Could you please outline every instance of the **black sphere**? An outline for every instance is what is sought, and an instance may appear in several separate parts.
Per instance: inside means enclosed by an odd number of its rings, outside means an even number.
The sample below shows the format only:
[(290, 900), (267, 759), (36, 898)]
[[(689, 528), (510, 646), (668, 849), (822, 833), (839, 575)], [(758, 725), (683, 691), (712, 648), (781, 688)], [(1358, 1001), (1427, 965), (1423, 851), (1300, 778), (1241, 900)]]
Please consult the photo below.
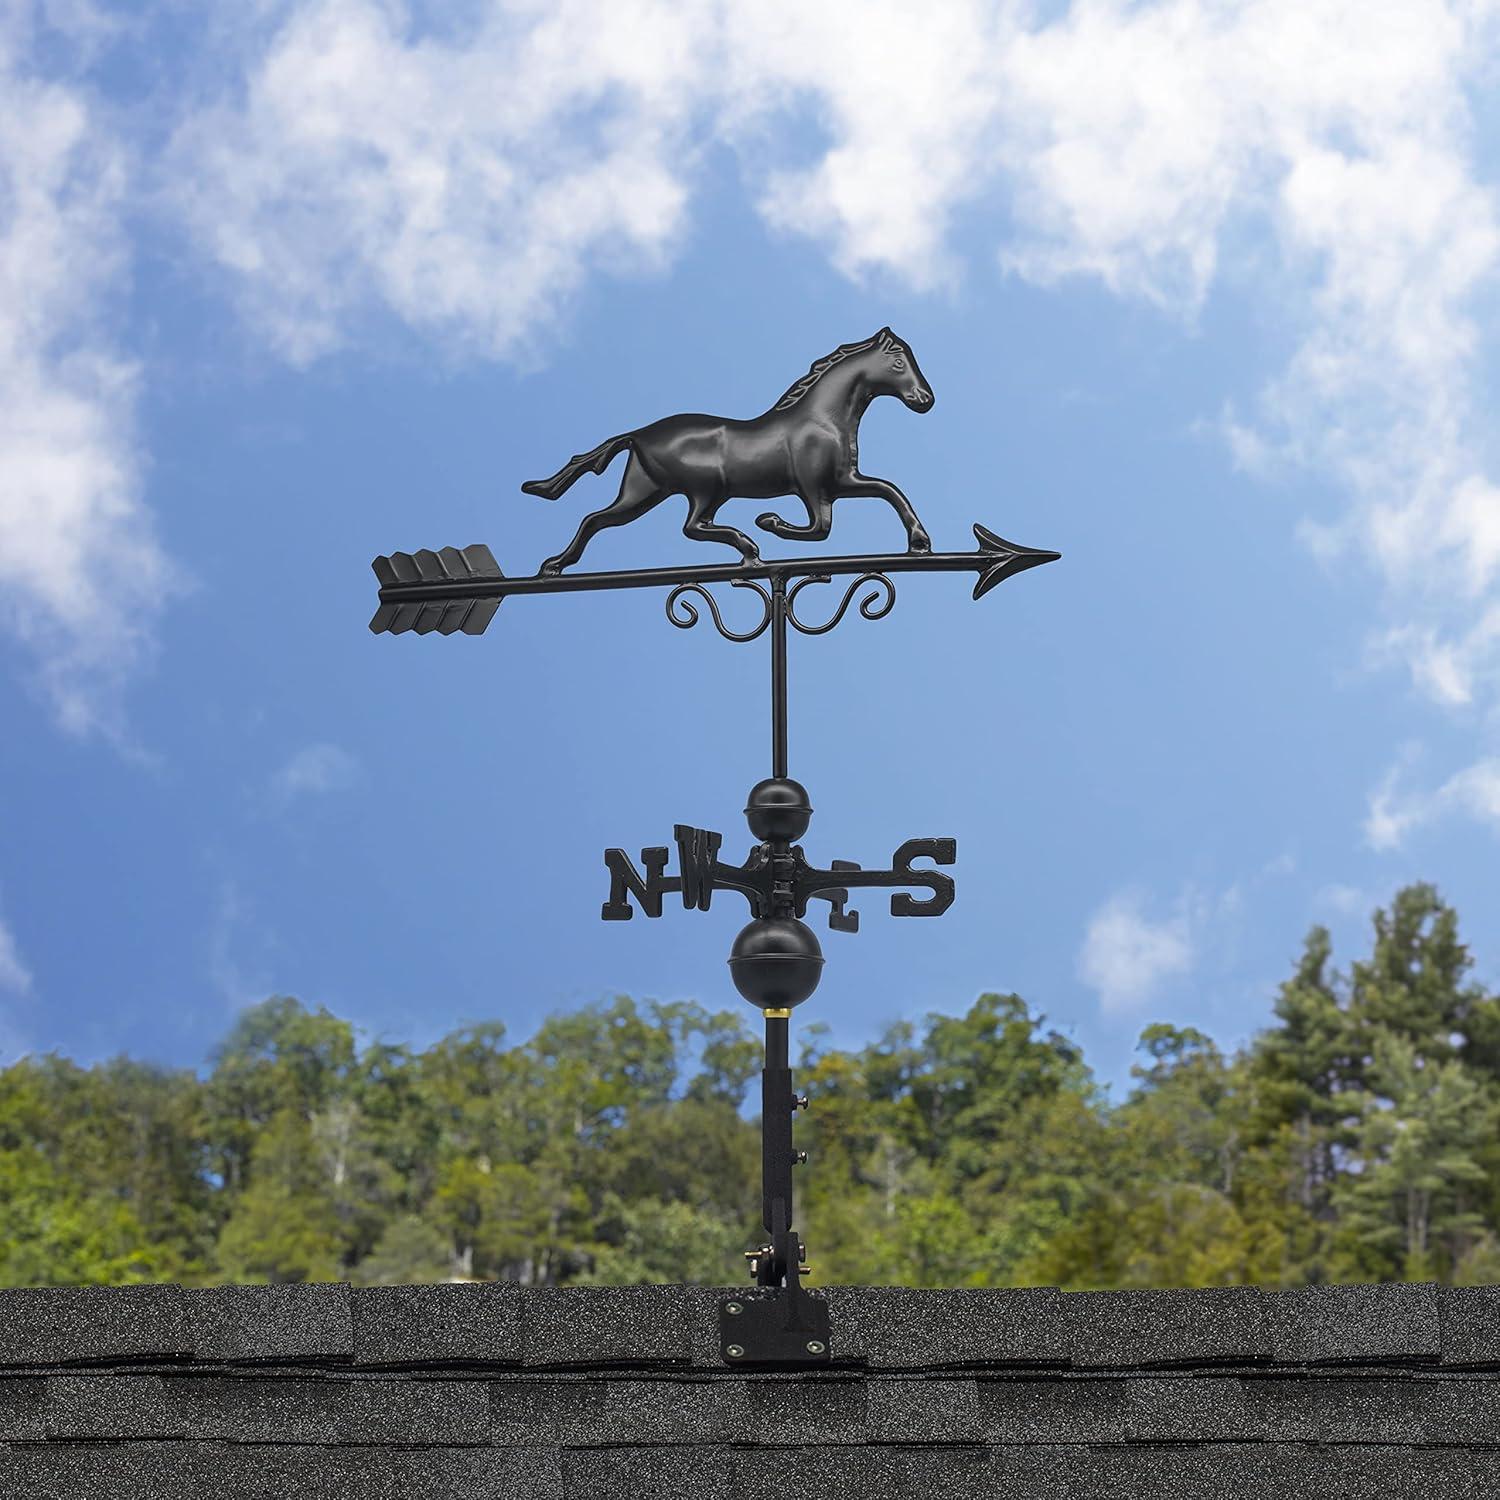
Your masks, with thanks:
[(752, 834), (758, 839), (796, 840), (805, 833), (809, 825), (812, 809), (807, 791), (800, 783), (789, 778), (769, 778), (760, 782), (751, 790), (745, 811)]
[(817, 937), (806, 924), (792, 917), (755, 919), (739, 933), (732, 948), (729, 964), (736, 989), (749, 1003), (761, 1009), (789, 1009), (805, 1001), (816, 989), (824, 961)]

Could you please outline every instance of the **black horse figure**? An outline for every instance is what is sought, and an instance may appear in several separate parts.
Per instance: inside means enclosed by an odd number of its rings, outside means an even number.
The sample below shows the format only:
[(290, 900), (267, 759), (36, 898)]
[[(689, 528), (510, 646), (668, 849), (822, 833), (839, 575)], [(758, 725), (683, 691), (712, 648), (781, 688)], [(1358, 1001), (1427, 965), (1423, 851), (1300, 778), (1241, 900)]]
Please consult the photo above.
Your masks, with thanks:
[(915, 412), (929, 411), (935, 399), (908, 346), (886, 327), (865, 341), (843, 345), (818, 361), (764, 414), (748, 421), (696, 414), (674, 415), (607, 440), (589, 453), (578, 455), (549, 479), (522, 484), (525, 492), (555, 501), (585, 472), (601, 473), (621, 450), (631, 450), (618, 495), (611, 505), (585, 517), (569, 546), (541, 566), (540, 573), (553, 576), (577, 561), (596, 531), (634, 521), (672, 494), (686, 495), (690, 509), (683, 529), (688, 538), (726, 542), (752, 562), (760, 557), (756, 543), (742, 531), (713, 521), (720, 506), (731, 498), (770, 498), (796, 494), (807, 507), (808, 524), (796, 526), (769, 512), (756, 518), (758, 527), (786, 539), (821, 541), (830, 535), (833, 500), (843, 496), (871, 496), (886, 499), (906, 526), (910, 552), (930, 552), (931, 541), (905, 495), (894, 483), (858, 472), (858, 423), (874, 397), (894, 394)]

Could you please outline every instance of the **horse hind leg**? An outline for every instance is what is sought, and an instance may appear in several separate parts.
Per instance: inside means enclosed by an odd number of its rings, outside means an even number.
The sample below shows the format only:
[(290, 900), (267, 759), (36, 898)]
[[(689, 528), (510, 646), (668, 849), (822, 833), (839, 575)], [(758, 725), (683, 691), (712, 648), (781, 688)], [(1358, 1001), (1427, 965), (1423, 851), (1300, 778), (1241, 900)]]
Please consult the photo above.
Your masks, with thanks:
[(629, 523), (644, 515), (671, 492), (656, 485), (633, 452), (624, 473), (616, 499), (608, 506), (584, 517), (571, 541), (563, 551), (543, 563), (538, 572), (543, 575), (555, 575), (578, 561), (592, 537), (601, 530)]
[(718, 541), (736, 548), (747, 562), (759, 561), (758, 545), (748, 535), (731, 526), (714, 524), (713, 518), (722, 500), (697, 497), (689, 495), (689, 513), (683, 527), (684, 535), (694, 540)]

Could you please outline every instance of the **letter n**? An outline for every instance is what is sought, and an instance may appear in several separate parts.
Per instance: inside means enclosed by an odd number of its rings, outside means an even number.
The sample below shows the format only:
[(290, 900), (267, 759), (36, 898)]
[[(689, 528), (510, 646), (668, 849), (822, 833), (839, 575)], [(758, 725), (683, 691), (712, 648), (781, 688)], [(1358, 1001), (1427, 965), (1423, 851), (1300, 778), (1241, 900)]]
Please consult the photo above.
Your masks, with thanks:
[(652, 918), (661, 916), (663, 891), (677, 888), (678, 882), (663, 876), (669, 852), (665, 845), (643, 849), (640, 855), (647, 872), (643, 879), (624, 850), (616, 848), (606, 849), (604, 857), (610, 876), (610, 899), (602, 906), (601, 915), (604, 920), (629, 920), (635, 915), (627, 897), (633, 893), (645, 915)]

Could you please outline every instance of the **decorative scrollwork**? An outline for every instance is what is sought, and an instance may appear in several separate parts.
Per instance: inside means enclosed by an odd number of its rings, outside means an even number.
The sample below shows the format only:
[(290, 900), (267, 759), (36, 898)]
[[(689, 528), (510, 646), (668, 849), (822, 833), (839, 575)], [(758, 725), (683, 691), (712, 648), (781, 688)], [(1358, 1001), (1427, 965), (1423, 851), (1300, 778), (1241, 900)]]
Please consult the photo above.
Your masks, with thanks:
[(788, 592), (786, 603), (787, 620), (800, 632), (806, 635), (819, 635), (829, 632), (839, 624), (858, 590), (867, 583), (875, 586), (859, 603), (859, 610), (864, 619), (879, 620), (892, 610), (895, 600), (895, 586), (884, 573), (870, 572), (859, 576), (850, 583), (835, 613), (826, 623), (816, 626), (807, 624), (796, 615), (794, 601), (801, 590), (811, 584), (825, 584), (831, 582), (830, 575), (812, 575), (799, 580)]
[(668, 595), (665, 606), (668, 619), (678, 628), (689, 629), (696, 625), (701, 613), (686, 596), (692, 594), (699, 596), (707, 604), (717, 631), (723, 638), (736, 642), (748, 642), (757, 639), (769, 627), (772, 617), (772, 602), (770, 592), (755, 580), (733, 579), (730, 586), (751, 589), (760, 596), (764, 612), (761, 620), (752, 630), (737, 633), (726, 626), (713, 597), (706, 587), (697, 583), (686, 583), (679, 585)]

